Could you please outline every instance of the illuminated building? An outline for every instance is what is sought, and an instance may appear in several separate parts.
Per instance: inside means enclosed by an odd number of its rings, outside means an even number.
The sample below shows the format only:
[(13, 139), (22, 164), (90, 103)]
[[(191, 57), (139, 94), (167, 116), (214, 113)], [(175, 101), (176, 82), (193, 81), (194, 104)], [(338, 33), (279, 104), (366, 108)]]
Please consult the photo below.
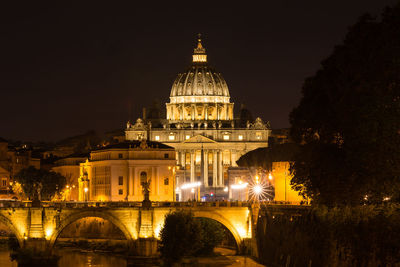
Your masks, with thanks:
[(271, 174), (273, 178), (272, 182), (275, 189), (275, 196), (274, 200), (279, 202), (283, 201), (288, 202), (294, 204), (304, 203), (309, 202), (299, 194), (299, 192), (292, 189), (291, 184), (292, 175), (290, 173), (290, 162), (286, 161), (280, 162), (272, 162), (272, 172)]
[(150, 201), (174, 201), (174, 190), (175, 152), (173, 148), (161, 143), (144, 140), (139, 141), (128, 141), (107, 146), (91, 151), (89, 160), (80, 164), (79, 191), (79, 201), (143, 201), (142, 182), (150, 182)]
[(151, 121), (146, 121), (146, 118), (138, 119), (135, 124), (127, 123), (126, 134), (126, 140), (138, 140), (145, 139), (160, 142), (176, 149), (176, 163), (179, 167), (176, 174), (177, 184), (177, 194), (181, 200), (188, 200), (192, 194), (186, 194), (183, 190), (192, 190), (193, 188), (182, 189), (183, 185), (200, 183), (200, 193), (197, 198), (203, 197), (208, 198), (212, 193), (218, 197), (228, 198), (228, 193), (224, 190), (228, 182), (228, 168), (237, 166), (236, 161), (242, 155), (252, 150), (262, 147), (267, 147), (270, 130), (269, 124), (258, 118), (254, 121), (247, 121), (244, 125), (240, 125), (238, 119), (234, 117), (234, 104), (230, 99), (228, 86), (221, 74), (208, 65), (206, 51), (199, 38), (194, 52), (191, 66), (177, 76), (172, 86), (169, 103), (166, 103), (166, 118), (162, 122), (161, 126), (152, 125)]
[(88, 153), (84, 153), (82, 154), (73, 154), (55, 161), (55, 165), (52, 169), (52, 171), (56, 172), (62, 175), (66, 178), (66, 187), (64, 191), (65, 200), (70, 201), (75, 201), (79, 200), (78, 193), (79, 195), (78, 189), (79, 190), (78, 178), (80, 177), (80, 163), (85, 162), (88, 157)]

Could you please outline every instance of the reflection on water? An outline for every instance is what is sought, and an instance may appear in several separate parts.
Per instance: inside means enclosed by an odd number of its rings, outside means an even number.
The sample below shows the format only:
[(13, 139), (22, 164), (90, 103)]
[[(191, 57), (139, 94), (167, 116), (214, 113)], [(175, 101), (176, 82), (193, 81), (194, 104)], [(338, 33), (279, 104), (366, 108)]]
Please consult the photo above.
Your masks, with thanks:
[(5, 250), (0, 250), (0, 266), (3, 267), (17, 267), (17, 263), (15, 261), (13, 262), (11, 261), (9, 256), (10, 252), (11, 251)]
[[(90, 252), (82, 252), (74, 250), (60, 249), (56, 251), (58, 255), (62, 256), (59, 262), (58, 266), (61, 267), (87, 267), (123, 267), (127, 266), (126, 261), (123, 257), (119, 257), (114, 255), (106, 254), (102, 254)], [(10, 251), (6, 250), (0, 250), (0, 267), (17, 267), (17, 263), (11, 261), (9, 255)]]
[[(117, 256), (114, 254), (105, 254), (90, 252), (82, 252), (78, 250), (68, 249), (57, 249), (56, 253), (61, 256), (62, 256), (58, 264), (59, 267), (100, 267), (127, 267), (127, 262), (125, 258), (121, 256)], [(244, 266), (259, 267), (264, 267), (264, 266), (255, 262), (249, 258), (241, 256), (234, 256), (234, 251), (222, 248), (217, 248), (216, 251), (222, 256), (212, 257), (206, 257), (196, 258), (196, 266), (208, 266), (240, 267)], [(10, 251), (5, 249), (0, 251), (0, 267), (17, 267), (17, 262), (11, 262), (9, 255)], [(135, 266), (153, 266), (155, 266), (149, 263), (145, 263), (139, 257), (139, 262), (135, 262)], [(193, 266), (193, 264), (189, 263), (183, 266)]]
[(92, 267), (96, 266), (107, 267), (125, 267), (127, 264), (124, 258), (109, 254), (102, 254), (91, 252), (81, 252), (73, 250), (61, 249), (63, 250), (57, 250), (58, 255), (62, 256), (59, 262), (58, 267), (67, 267), (71, 266), (78, 267), (87, 267), (85, 266)]

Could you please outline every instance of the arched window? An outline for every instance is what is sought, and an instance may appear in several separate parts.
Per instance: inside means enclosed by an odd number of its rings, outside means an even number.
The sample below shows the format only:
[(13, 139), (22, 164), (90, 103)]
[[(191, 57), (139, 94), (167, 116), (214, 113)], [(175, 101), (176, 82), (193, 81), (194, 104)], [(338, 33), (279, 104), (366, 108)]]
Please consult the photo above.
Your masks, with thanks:
[(140, 182), (141, 184), (145, 182), (147, 182), (147, 173), (144, 171), (143, 170), (140, 174)]

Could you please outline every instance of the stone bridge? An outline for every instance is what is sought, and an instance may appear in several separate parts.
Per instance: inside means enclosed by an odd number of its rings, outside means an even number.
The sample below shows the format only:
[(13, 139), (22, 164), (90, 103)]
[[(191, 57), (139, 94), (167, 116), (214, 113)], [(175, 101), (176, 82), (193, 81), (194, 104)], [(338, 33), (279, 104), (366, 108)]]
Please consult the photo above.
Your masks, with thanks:
[(258, 209), (250, 206), (246, 203), (234, 202), (154, 202), (150, 208), (142, 207), (141, 202), (59, 202), (42, 203), (37, 207), (33, 207), (31, 202), (8, 202), (0, 204), (0, 222), (8, 226), (15, 235), (21, 247), (33, 247), (37, 249), (51, 250), (63, 229), (77, 220), (88, 217), (98, 217), (109, 221), (119, 228), (125, 236), (133, 253), (138, 255), (149, 256), (156, 253), (157, 240), (164, 222), (165, 215), (172, 211), (179, 210), (190, 210), (197, 217), (208, 218), (217, 221), (226, 227), (232, 234), (236, 241), (238, 251), (242, 244), (254, 236), (252, 229), (255, 228), (253, 224), (257, 217)]

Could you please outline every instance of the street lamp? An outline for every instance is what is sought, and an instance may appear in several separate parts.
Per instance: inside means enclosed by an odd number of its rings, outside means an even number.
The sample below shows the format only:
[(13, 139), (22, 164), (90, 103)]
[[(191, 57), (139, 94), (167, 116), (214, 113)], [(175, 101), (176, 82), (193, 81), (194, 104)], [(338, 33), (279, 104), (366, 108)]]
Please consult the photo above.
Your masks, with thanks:
[(250, 184), (249, 188), (250, 198), (252, 201), (257, 202), (265, 200), (269, 200), (269, 198), (271, 191), (271, 186), (270, 184), (273, 177), (270, 172), (268, 175), (268, 179), (267, 180), (267, 176), (261, 169), (254, 177), (254, 179), (250, 179)]
[(262, 193), (262, 189), (263, 190), (261, 185), (258, 184), (254, 186), (253, 189), (253, 190), (256, 195), (260, 195)]

